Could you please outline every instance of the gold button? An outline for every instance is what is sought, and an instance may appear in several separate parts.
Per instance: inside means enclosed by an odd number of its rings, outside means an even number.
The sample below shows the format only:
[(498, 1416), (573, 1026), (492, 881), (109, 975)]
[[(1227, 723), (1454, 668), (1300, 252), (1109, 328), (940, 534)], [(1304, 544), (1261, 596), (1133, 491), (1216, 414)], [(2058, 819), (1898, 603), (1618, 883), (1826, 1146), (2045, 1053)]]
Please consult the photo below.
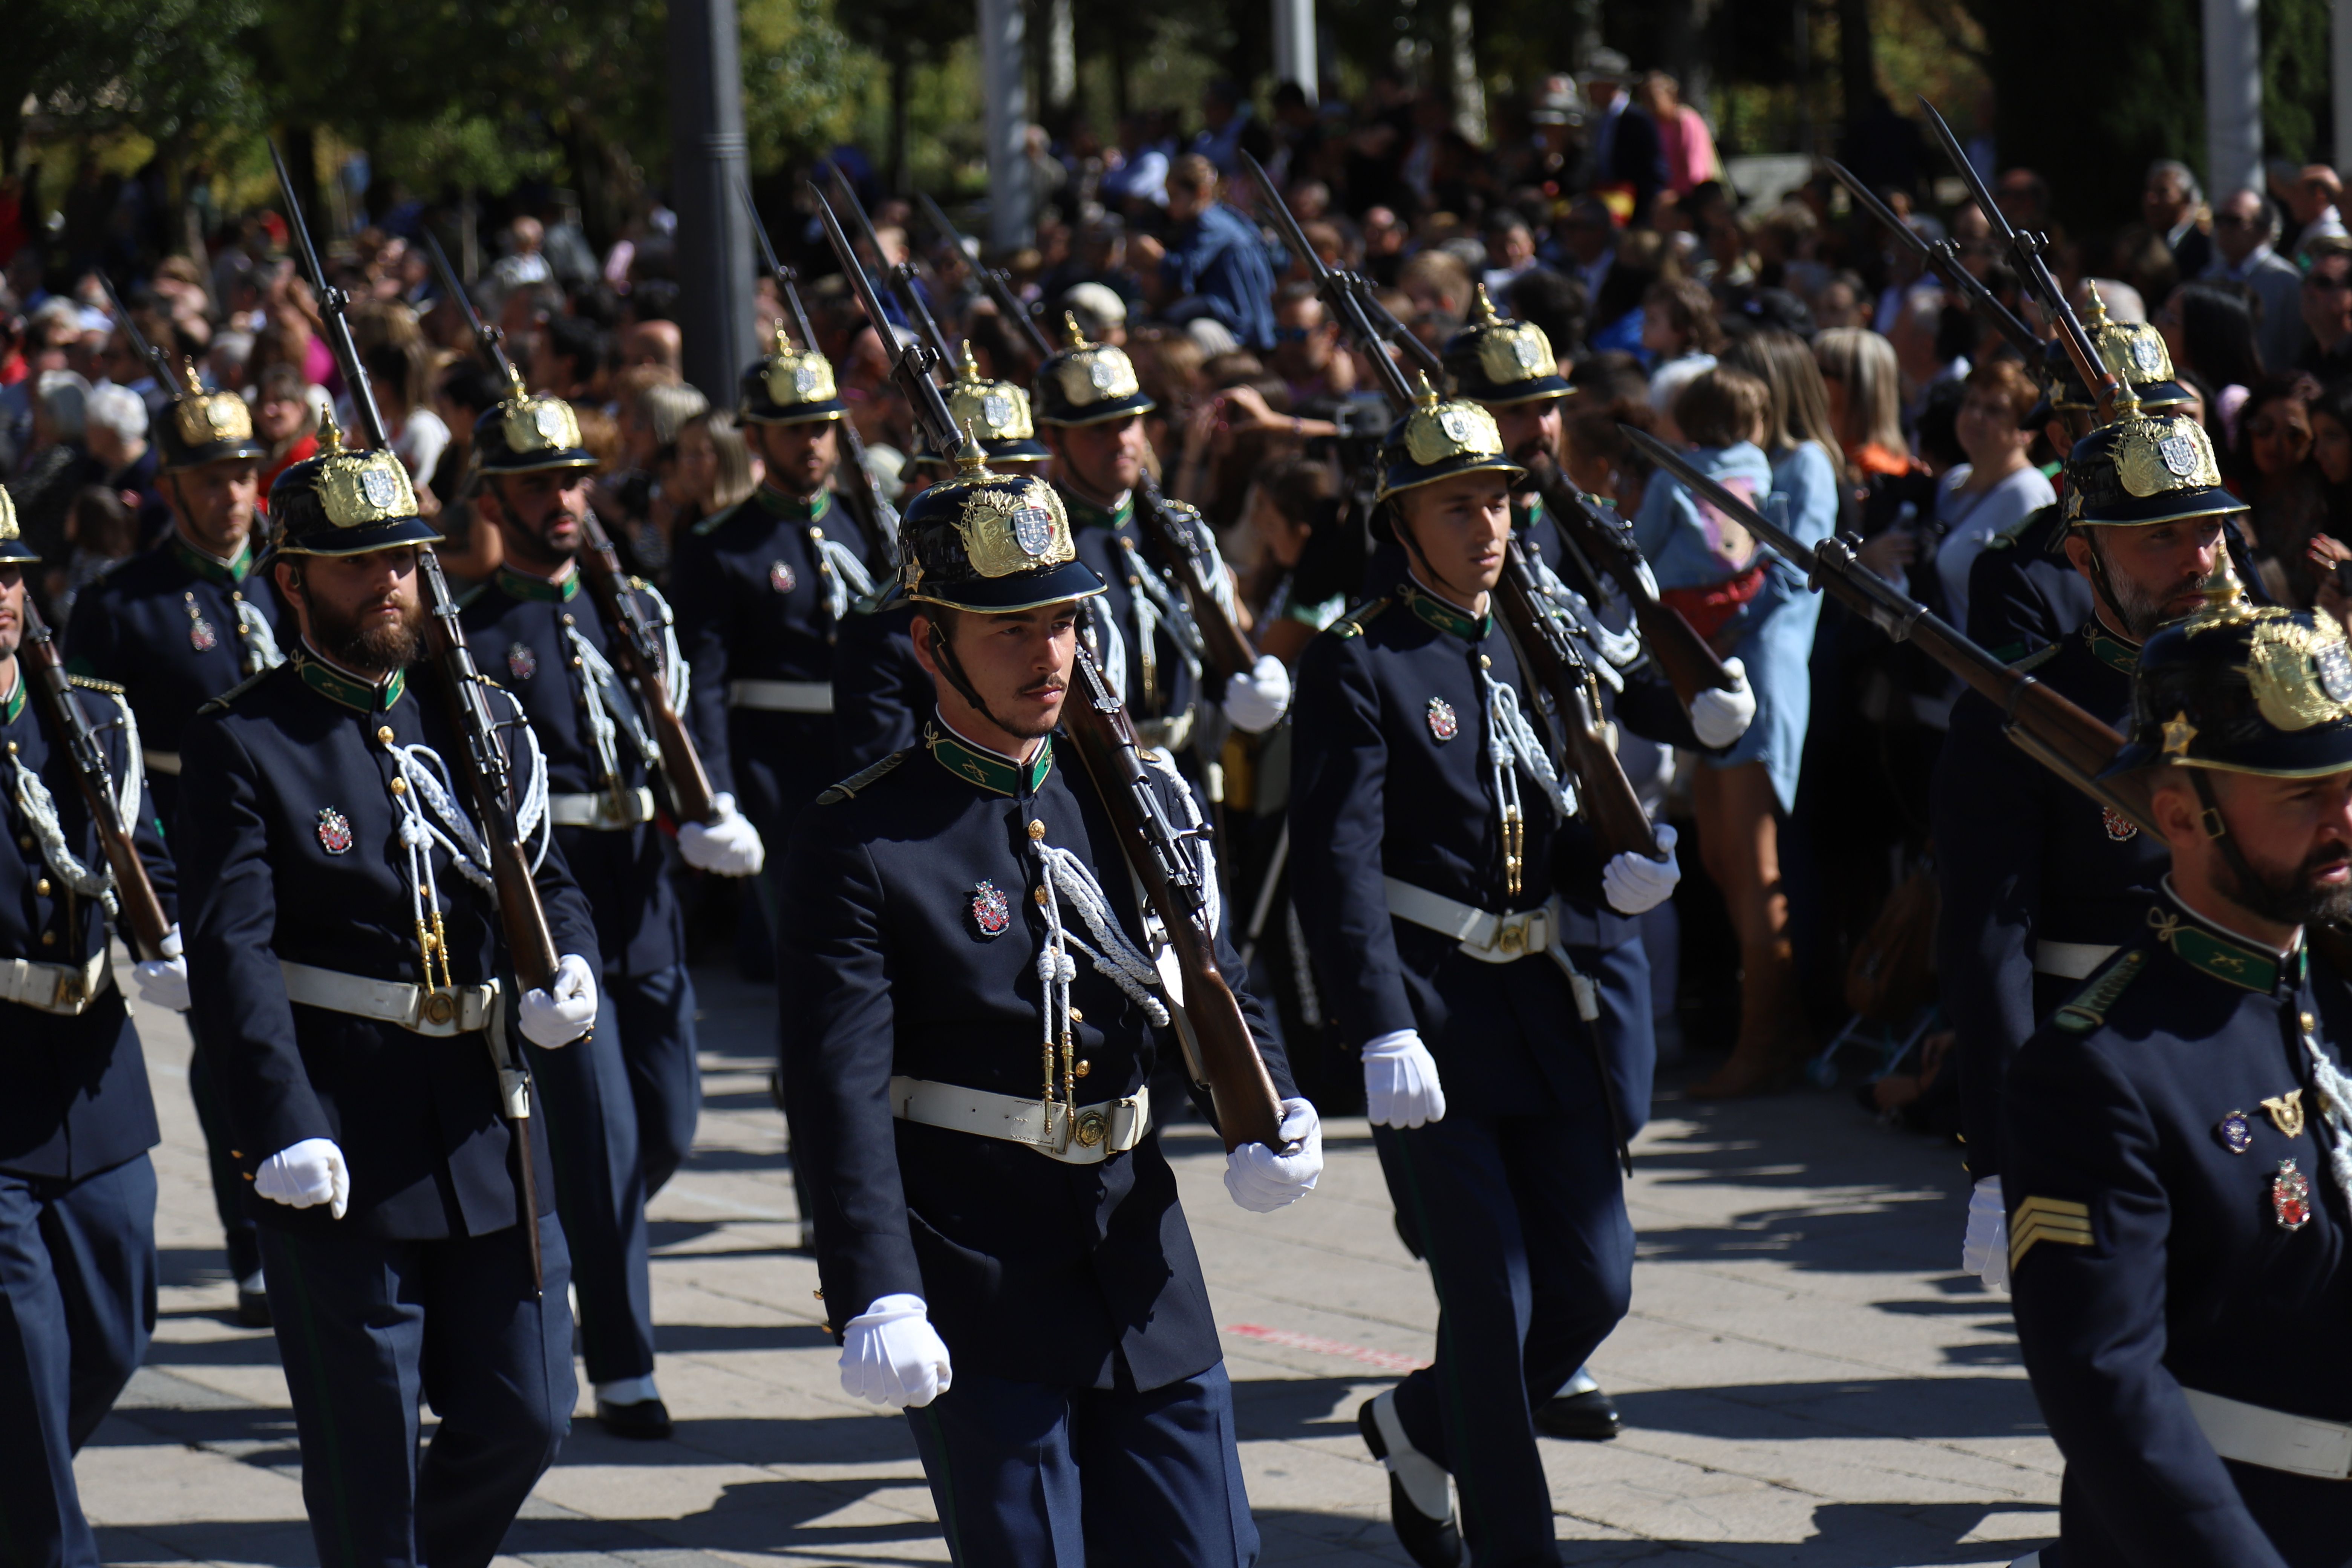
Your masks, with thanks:
[(254, 1181), (255, 1177), (252, 1172), (242, 1173), (243, 1179), (248, 1182)]
[(1041, 884), (1033, 889), (1034, 900), (1041, 908), (1047, 904), (1048, 897), (1045, 888)]
[(388, 745), (392, 744), (394, 740), (394, 732), (390, 726), (383, 726), (376, 731), (376, 737), (380, 742)]
[(30, 850), (35, 847), (35, 839), (30, 836), (22, 836), (19, 840), (20, 849)]
[(7, 752), (11, 755), (16, 754), (18, 751), (18, 743), (11, 740), (7, 744)]
[(43, 946), (50, 946), (55, 944), (57, 941), (57, 933), (53, 931), (43, 931), (41, 942)]
[(2314, 1030), (2315, 1024), (2315, 1018), (2312, 1013), (2306, 1011), (2300, 1014), (2300, 1024), (2302, 1028), (2306, 1031)]
[(1084, 1016), (1081, 1010), (1074, 1006), (1069, 1009), (1069, 1016), (1073, 1023), (1084, 1023)]
[(1034, 841), (1042, 841), (1046, 834), (1045, 826), (1041, 820), (1033, 820), (1027, 826), (1028, 837)]
[(394, 777), (390, 783), (389, 786), (391, 793), (396, 796), (405, 795), (408, 787), (404, 778)]
[(232, 1159), (241, 1160), (244, 1157), (241, 1151), (231, 1150), (231, 1155)]
[(1492, 662), (1489, 656), (1482, 654), (1480, 658), (1480, 666), (1483, 669), (1491, 668)]
[(1081, 1059), (1075, 1064), (1073, 1070), (1075, 1078), (1081, 1079), (1087, 1077), (1090, 1071), (1090, 1062)]
[(37, 897), (47, 898), (50, 895), (51, 884), (47, 879), (44, 878), (37, 881), (36, 889)]
[(241, 637), (249, 636), (250, 627), (241, 622), (236, 628), (237, 635)]
[(572, 616), (568, 613), (563, 613), (561, 617), (562, 624), (567, 627), (572, 626), (576, 624)]
[(814, 1299), (822, 1301), (824, 1299), (824, 1292), (820, 1288), (812, 1291)]
[(817, 526), (811, 526), (809, 532), (810, 539), (814, 542), (822, 541), (824, 536), (823, 529)]

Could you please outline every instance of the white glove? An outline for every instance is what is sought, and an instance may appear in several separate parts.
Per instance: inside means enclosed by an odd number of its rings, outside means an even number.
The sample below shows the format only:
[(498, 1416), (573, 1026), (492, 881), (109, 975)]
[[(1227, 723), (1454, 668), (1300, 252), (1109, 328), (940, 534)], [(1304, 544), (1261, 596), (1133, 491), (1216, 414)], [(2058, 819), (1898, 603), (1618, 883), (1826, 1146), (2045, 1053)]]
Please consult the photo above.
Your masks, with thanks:
[(546, 988), (530, 991), (521, 997), (519, 1009), (520, 1027), (527, 1039), (542, 1048), (551, 1049), (569, 1045), (587, 1033), (595, 1021), (598, 1005), (597, 985), (587, 961), (579, 954), (564, 954)]
[(1443, 1120), (1447, 1107), (1435, 1062), (1413, 1029), (1382, 1035), (1367, 1044), (1360, 1052), (1366, 1089), (1368, 1118), (1373, 1125), (1407, 1129)]
[(2000, 1177), (1994, 1176), (1977, 1181), (1970, 1197), (1961, 1263), (1965, 1271), (1979, 1277), (1987, 1288), (2006, 1293), (2010, 1289), (2008, 1237), (2005, 1207)]
[(307, 1138), (267, 1158), (253, 1178), (256, 1190), (263, 1198), (299, 1209), (330, 1203), (333, 1218), (342, 1218), (348, 1208), (350, 1184), (347, 1166), (341, 1151), (333, 1141), (323, 1138)]
[(686, 823), (679, 827), (678, 841), (681, 855), (690, 867), (719, 876), (737, 877), (759, 874), (764, 864), (764, 847), (757, 828), (738, 812), (732, 795), (722, 791), (714, 796), (714, 819), (709, 824)]
[(1742, 660), (1733, 657), (1723, 661), (1735, 684), (1728, 689), (1706, 689), (1694, 695), (1689, 710), (1693, 731), (1703, 746), (1715, 751), (1730, 746), (1745, 733), (1757, 711), (1757, 698), (1746, 679)]
[(1247, 675), (1236, 674), (1228, 679), (1223, 702), (1223, 710), (1234, 727), (1247, 733), (1261, 733), (1273, 728), (1283, 718), (1291, 700), (1292, 683), (1286, 668), (1278, 658), (1264, 654)]
[(191, 1005), (187, 972), (180, 930), (176, 924), (170, 929), (161, 944), (162, 959), (139, 961), (132, 968), (141, 1000), (167, 1010), (184, 1013)]
[(1655, 828), (1656, 842), (1665, 858), (1660, 861), (1629, 851), (1612, 858), (1602, 870), (1603, 893), (1610, 907), (1626, 916), (1639, 916), (1670, 899), (1679, 880), (1679, 868), (1674, 852), (1677, 836), (1670, 826), (1660, 824)]
[(928, 1321), (926, 1302), (916, 1295), (901, 1293), (879, 1298), (847, 1324), (839, 1365), (843, 1389), (851, 1394), (896, 1408), (921, 1407), (951, 1387), (951, 1365), (949, 1349)]
[(1245, 1211), (1267, 1214), (1297, 1201), (1315, 1187), (1323, 1165), (1319, 1119), (1311, 1103), (1303, 1099), (1282, 1100), (1279, 1133), (1286, 1145), (1279, 1152), (1258, 1142), (1239, 1146), (1228, 1152), (1224, 1182), (1234, 1201)]

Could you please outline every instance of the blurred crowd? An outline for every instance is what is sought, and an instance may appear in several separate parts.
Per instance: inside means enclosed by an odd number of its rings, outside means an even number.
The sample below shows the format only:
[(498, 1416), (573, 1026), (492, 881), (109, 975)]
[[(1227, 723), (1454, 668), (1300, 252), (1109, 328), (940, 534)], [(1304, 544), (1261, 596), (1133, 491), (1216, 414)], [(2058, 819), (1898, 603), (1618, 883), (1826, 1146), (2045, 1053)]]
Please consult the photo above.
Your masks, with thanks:
[[(996, 268), (1043, 326), (1125, 346), (1157, 407), (1148, 425), (1161, 483), (1217, 526), (1261, 647), (1289, 660), (1366, 585), (1348, 521), (1386, 417), (1375, 377), (1271, 222), (1252, 162), (1264, 168), (1324, 264), (1363, 274), (1389, 311), (1437, 350), (1487, 309), (1541, 327), (1574, 391), (1542, 437), (1572, 480), (1659, 540), (1685, 496), (1653, 476), (1620, 432), (1630, 424), (1684, 445), (1807, 536), (1852, 531), (1872, 567), (1964, 626), (1969, 563), (2058, 494), (2061, 426), (2034, 422), (2039, 389), (2014, 353), (1820, 168), (1790, 189), (1741, 188), (1674, 79), (1605, 50), (1495, 111), (1483, 145), (1443, 97), (1389, 76), (1351, 105), (1213, 83), (1194, 113), (1135, 113), (1116, 132), (1032, 131), (1034, 244), (995, 255), (925, 220), (854, 147), (829, 155), (874, 215), (874, 276), (911, 262), (930, 310), (981, 374), (1022, 379), (1030, 357), (981, 283)], [(1719, 537), (1654, 562), (1668, 595), (1770, 692), (1742, 785), (1669, 755), (1627, 759), (1659, 813), (1697, 824), (1678, 920), (1653, 944), (1662, 1047), (1731, 1045), (1786, 1069), (1848, 1020), (1854, 958), (1927, 862), (1927, 784), (1954, 693), (1945, 678), (1801, 590), (1775, 591), (1751, 541)], [(262, 479), (315, 450), (322, 415), (352, 411), (276, 212), (221, 216), (202, 258), (159, 254), (101, 194), (85, 176), (58, 224), (31, 222), (19, 184), (0, 192), (0, 468), (47, 574), (40, 590), (61, 618), (82, 585), (168, 527), (148, 434), (167, 373), (243, 393), (272, 455)], [(2071, 229), (2033, 170), (1999, 170), (1984, 144), (1970, 144), (2008, 219), (2052, 237), (2051, 263), (2084, 311), (2158, 327), (2239, 496), (2264, 585), (2284, 603), (2347, 610), (2336, 567), (2352, 538), (2352, 253), (2331, 168), (2274, 168), (2262, 188), (2207, 194), (2179, 163), (2151, 164), (2131, 223), (2108, 235)], [(761, 474), (729, 407), (685, 382), (675, 216), (649, 197), (620, 235), (590, 237), (562, 192), (529, 189), (492, 203), (471, 292), (531, 387), (570, 399), (604, 468), (595, 505), (635, 571), (661, 582), (677, 531), (750, 496)], [(391, 438), (445, 533), (453, 577), (488, 576), (499, 547), (462, 499), (473, 422), (500, 394), (421, 248), (428, 227), (459, 254), (458, 214), (392, 190), (329, 250)], [(797, 192), (814, 169), (774, 183), (768, 215), (886, 494), (905, 500), (914, 422), (888, 372), (906, 323), (867, 323)], [(1841, 157), (1920, 238), (1943, 242), (2021, 318), (2039, 322), (1983, 212), (1962, 201), (1914, 124), (1880, 101), (1870, 122), (1847, 128)], [(1230, 758), (1232, 800), (1266, 813), (1282, 807), (1279, 753)], [(763, 279), (753, 329), (764, 342), (788, 312)], [(142, 358), (133, 327), (170, 368)]]

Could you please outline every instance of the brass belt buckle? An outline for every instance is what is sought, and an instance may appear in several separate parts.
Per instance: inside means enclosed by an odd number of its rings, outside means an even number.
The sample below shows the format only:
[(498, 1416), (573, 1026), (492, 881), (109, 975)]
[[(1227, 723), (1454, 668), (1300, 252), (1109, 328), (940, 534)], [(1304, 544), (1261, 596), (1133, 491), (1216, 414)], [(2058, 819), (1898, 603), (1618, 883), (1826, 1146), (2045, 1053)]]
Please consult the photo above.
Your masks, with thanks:
[(422, 1011), (425, 1020), (436, 1026), (448, 1024), (455, 1016), (457, 1012), (457, 1000), (454, 994), (446, 991), (436, 990), (428, 993), (423, 1001)]
[(1089, 1110), (1080, 1114), (1076, 1119), (1075, 1137), (1077, 1143), (1083, 1147), (1091, 1149), (1103, 1142), (1108, 1131), (1108, 1120), (1100, 1110)]
[(1514, 958), (1522, 955), (1526, 948), (1528, 933), (1524, 917), (1511, 916), (1503, 919), (1496, 944), (1499, 951)]

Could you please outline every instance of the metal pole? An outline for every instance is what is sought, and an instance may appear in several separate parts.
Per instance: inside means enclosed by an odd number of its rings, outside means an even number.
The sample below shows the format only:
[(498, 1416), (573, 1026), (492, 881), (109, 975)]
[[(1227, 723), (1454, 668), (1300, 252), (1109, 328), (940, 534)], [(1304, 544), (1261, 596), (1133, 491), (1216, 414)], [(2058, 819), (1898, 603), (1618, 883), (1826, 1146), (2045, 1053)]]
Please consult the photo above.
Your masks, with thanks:
[(1474, 25), (1470, 0), (1454, 0), (1449, 16), (1450, 69), (1453, 88), (1454, 127), (1458, 133), (1476, 146), (1484, 143), (1486, 137), (1486, 104), (1475, 60)]
[(2202, 0), (2209, 178), (2208, 188), (2215, 205), (2241, 188), (2262, 190), (2263, 129), (2260, 66), (2259, 0)]
[(2334, 166), (2339, 171), (2352, 170), (2352, 0), (2335, 0), (2332, 8), (2331, 64), (2334, 120)]
[[(1292, 81), (1300, 87), (1310, 105), (1318, 102), (1319, 75), (1314, 0), (1273, 0), (1273, 51), (1276, 81)], [(2352, 5), (2352, 0), (2340, 0), (2340, 4)]]
[(990, 243), (1000, 254), (1027, 245), (1033, 237), (1031, 189), (1025, 146), (1028, 116), (1024, 68), (1025, 19), (1023, 0), (978, 0), (978, 23), (984, 97), (984, 132), (990, 184)]
[(754, 299), (751, 242), (735, 188), (747, 174), (736, 0), (671, 0), (667, 21), (673, 196), (678, 217), (677, 250), (680, 286), (679, 310), (686, 378), (719, 405), (731, 405), (736, 377), (756, 352), (751, 317)]
[[(1077, 68), (1073, 0), (1048, 0), (1044, 95), (1047, 107), (1054, 116), (1065, 115), (1075, 103), (1077, 86)], [(1057, 119), (1054, 123), (1057, 132), (1066, 129)]]

